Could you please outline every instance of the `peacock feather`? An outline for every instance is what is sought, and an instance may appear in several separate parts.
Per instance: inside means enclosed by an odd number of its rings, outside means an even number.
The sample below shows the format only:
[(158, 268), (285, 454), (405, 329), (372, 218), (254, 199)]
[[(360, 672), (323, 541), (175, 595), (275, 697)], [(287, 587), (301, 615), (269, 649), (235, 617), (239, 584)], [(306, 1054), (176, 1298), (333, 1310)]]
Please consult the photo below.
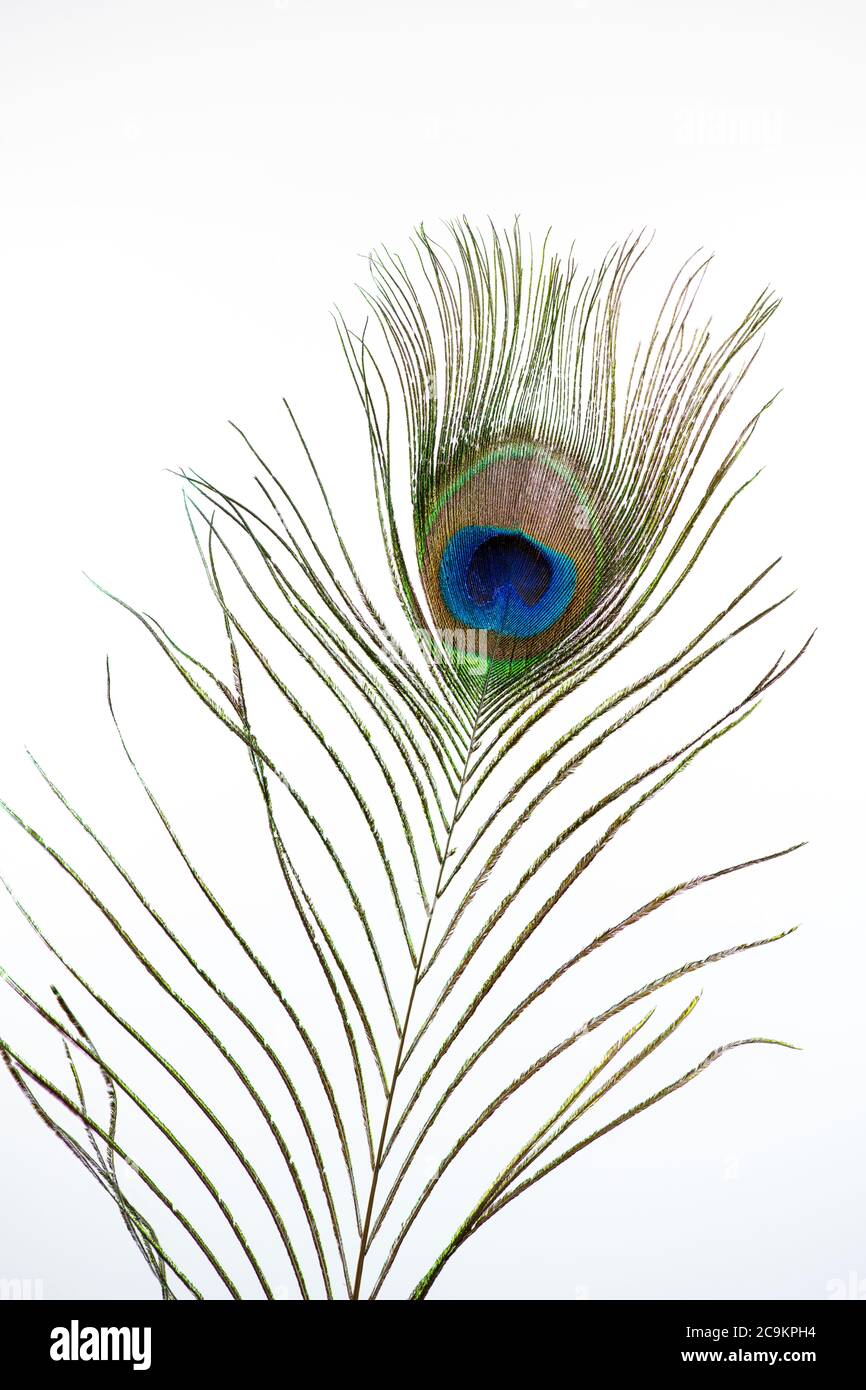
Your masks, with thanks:
[[(461, 220), (436, 240), (421, 228), (406, 259), (384, 252), (371, 255), (367, 324), (357, 332), (338, 316), (339, 339), (359, 403), (387, 580), (383, 601), (360, 571), (346, 525), (291, 409), (286, 407), (314, 495), (311, 503), (257, 452), (254, 496), (245, 499), (190, 470), (183, 474), (189, 523), (225, 641), (225, 671), (212, 670), (151, 617), (116, 599), (136, 618), (247, 767), (297, 949), (316, 972), (327, 1004), (311, 1006), (287, 965), (285, 932), (262, 944), (233, 910), (187, 848), (123, 733), (109, 677), (108, 702), (124, 758), (205, 909), (278, 1013), (276, 1029), (242, 1003), (235, 982), (198, 963), (169, 907), (161, 907), (38, 763), (44, 783), (145, 914), (160, 950), (125, 922), (103, 893), (15, 809), (4, 809), (68, 880), (171, 1011), (183, 1016), (260, 1115), (273, 1151), (263, 1165), (222, 1118), (218, 1095), (192, 1080), (184, 1058), (161, 1050), (156, 1017), (134, 1020), (81, 970), (8, 884), (9, 895), (66, 980), (48, 1005), (10, 976), (8, 985), (63, 1048), (67, 1080), (52, 1078), (5, 1036), (1, 1050), (12, 1078), (39, 1115), (110, 1197), (165, 1297), (204, 1297), (212, 1285), (234, 1298), (273, 1293), (286, 1276), (299, 1297), (378, 1297), (383, 1288), (423, 1300), (444, 1267), (474, 1234), (585, 1147), (691, 1082), (731, 1048), (774, 1040), (757, 1036), (723, 1044), (663, 1085), (617, 1109), (618, 1089), (688, 1020), (699, 1001), (691, 997), (659, 1026), (641, 1003), (710, 964), (789, 936), (786, 930), (717, 949), (624, 992), (536, 1056), (515, 1052), (513, 1078), (490, 1092), (481, 1060), (514, 1042), (517, 1024), (592, 954), (688, 892), (800, 848), (771, 849), (670, 885), (570, 948), (555, 968), (532, 977), (525, 948), (624, 827), (707, 750), (739, 727), (803, 652), (774, 661), (743, 694), (578, 809), (554, 795), (612, 738), (786, 601), (757, 597), (771, 563), (648, 670), (588, 701), (590, 685), (670, 607), (749, 478), (734, 471), (765, 407), (727, 434), (727, 412), (777, 302), (765, 292), (720, 342), (694, 312), (707, 261), (692, 260), (677, 274), (642, 344), (621, 367), (621, 304), (650, 243), (640, 235), (611, 250), (594, 274), (525, 239), (520, 227), (479, 229)], [(476, 1200), (413, 1272), (402, 1256), (422, 1212), (486, 1123), (607, 1024), (617, 1031), (481, 1184)], [(218, 1188), (206, 1161), (160, 1114), (168, 1092), (181, 1094), (235, 1162), (236, 1185)], [(347, 813), (336, 818), (301, 781), (293, 749), (306, 738), (337, 778)], [(207, 1216), (187, 1215), (158, 1169), (166, 1149), (195, 1177)], [(155, 1064), (146, 1098), (96, 1036), (101, 1026)], [(235, 1213), (242, 1187), (260, 1207), (278, 1244), (263, 1254)], [(279, 734), (267, 735), (255, 709), (262, 686), (281, 702)], [(470, 1097), (471, 1122), (441, 1138), (455, 1092)], [(365, 867), (359, 875), (345, 838), (362, 843)], [(542, 849), (526, 849), (529, 825), (542, 828)], [(89, 1091), (97, 1078), (107, 1098), (102, 1116)], [(180, 977), (194, 979), (200, 1003), (190, 1003)], [(252, 1069), (237, 1049), (240, 1034), (257, 1059)], [(133, 1111), (139, 1124), (127, 1141), (121, 1120)], [(532, 891), (552, 877), (552, 887), (532, 908)], [(264, 1066), (277, 1099), (256, 1079)], [(300, 669), (316, 694), (299, 694)]]

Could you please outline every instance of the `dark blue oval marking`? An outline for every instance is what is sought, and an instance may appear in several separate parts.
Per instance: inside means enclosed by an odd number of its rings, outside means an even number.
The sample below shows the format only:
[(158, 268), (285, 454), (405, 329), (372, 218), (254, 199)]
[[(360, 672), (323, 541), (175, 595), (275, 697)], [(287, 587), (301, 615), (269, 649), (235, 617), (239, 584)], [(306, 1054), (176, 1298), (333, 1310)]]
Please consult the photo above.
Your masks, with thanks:
[(542, 544), (519, 530), (482, 526), (466, 526), (457, 531), (447, 543), (440, 563), (439, 582), (442, 598), (455, 618), (466, 627), (491, 631), (517, 638), (528, 638), (543, 632), (562, 617), (574, 594), (577, 580), (576, 567), (571, 557)]

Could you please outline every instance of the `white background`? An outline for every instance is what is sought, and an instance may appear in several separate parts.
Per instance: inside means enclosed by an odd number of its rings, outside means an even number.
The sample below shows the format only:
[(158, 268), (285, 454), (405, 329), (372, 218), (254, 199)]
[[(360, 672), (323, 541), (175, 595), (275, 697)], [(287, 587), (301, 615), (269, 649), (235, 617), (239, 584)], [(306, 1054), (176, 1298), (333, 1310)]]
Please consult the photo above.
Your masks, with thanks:
[[(716, 252), (702, 302), (721, 332), (768, 282), (784, 296), (736, 419), (783, 385), (737, 476), (765, 467), (666, 627), (635, 659), (634, 673), (683, 642), (770, 558), (785, 557), (766, 593), (799, 593), (706, 678), (559, 805), (569, 807), (697, 729), (817, 626), (810, 654), (742, 729), (696, 767), (610, 853), (611, 864), (558, 912), (538, 961), (551, 961), (668, 883), (806, 838), (801, 855), (695, 894), (566, 989), (501, 1060), (506, 1076), (604, 1002), (691, 957), (802, 922), (795, 938), (703, 973), (699, 1013), (646, 1067), (635, 1100), (729, 1038), (761, 1033), (798, 1042), (804, 1050), (741, 1049), (680, 1094), (586, 1151), (466, 1246), (435, 1289), (449, 1298), (823, 1297), (866, 1290), (862, 990), (863, 973), (861, 659), (862, 609), (862, 9), (851, 0), (812, 5), (746, 0), (720, 5), (587, 0), (423, 5), (160, 0), (148, 4), (2, 0), (2, 414), (0, 793), (89, 871), (146, 941), (148, 925), (25, 759), (28, 746), (200, 952), (221, 950), (124, 762), (104, 705), (103, 658), (111, 651), (119, 712), (131, 743), (197, 859), (277, 960), (292, 926), (267, 856), (241, 753), (196, 708), (137, 625), (88, 586), (82, 571), (161, 618), (184, 646), (225, 667), (218, 623), (197, 567), (172, 470), (193, 466), (251, 498), (250, 461), (225, 419), (237, 420), (288, 481), (301, 471), (280, 398), (295, 405), (363, 563), (376, 570), (364, 432), (328, 314), (334, 302), (359, 324), (365, 253), (380, 242), (403, 252), (413, 226), (456, 215), (521, 221), (592, 267), (610, 243), (645, 225), (657, 233), (626, 321), (633, 343), (676, 267), (699, 246)], [(0, 1278), (41, 1280), (45, 1296), (153, 1296), (155, 1289), (106, 1199), (36, 1120), (4, 1074), (0, 1081)], [(106, 941), (108, 929), (10, 823), (0, 834), (0, 869), (49, 934), (205, 1088), (238, 1134), (268, 1147), (207, 1054)], [(392, 1286), (400, 1297), (528, 1126), (519, 1106), (461, 1168)], [(48, 982), (61, 979), (6, 896), (0, 906), (0, 965), (49, 1002)], [(220, 1143), (192, 1126), (222, 1189), (271, 1253), (273, 1240)], [(4, 990), (0, 1030), (61, 1079), (63, 1056)], [(316, 779), (290, 715), (273, 710), (282, 755)], [(320, 783), (331, 826), (356, 834), (345, 800)], [(554, 1080), (550, 1105), (600, 1053), (599, 1041)], [(662, 1024), (692, 997), (688, 982), (657, 998)], [(493, 1090), (493, 1072), (455, 1113), (467, 1122)], [(86, 1018), (123, 1061), (125, 1046), (90, 1004)], [(197, 1201), (184, 1173), (164, 1160), (182, 1200)], [(145, 1067), (141, 1089), (159, 1098), (160, 1078)]]

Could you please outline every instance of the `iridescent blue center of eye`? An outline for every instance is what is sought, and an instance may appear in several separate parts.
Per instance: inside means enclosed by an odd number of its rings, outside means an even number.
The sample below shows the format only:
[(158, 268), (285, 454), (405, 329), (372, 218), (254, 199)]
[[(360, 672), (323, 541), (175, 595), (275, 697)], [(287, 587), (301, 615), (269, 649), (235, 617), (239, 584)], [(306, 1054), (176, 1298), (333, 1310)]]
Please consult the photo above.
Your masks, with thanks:
[(518, 530), (481, 526), (466, 526), (457, 531), (445, 546), (439, 570), (440, 590), (444, 601), (457, 620), (468, 628), (489, 630), (516, 638), (528, 638), (543, 632), (562, 616), (574, 595), (577, 577), (574, 561), (568, 556), (540, 543)]

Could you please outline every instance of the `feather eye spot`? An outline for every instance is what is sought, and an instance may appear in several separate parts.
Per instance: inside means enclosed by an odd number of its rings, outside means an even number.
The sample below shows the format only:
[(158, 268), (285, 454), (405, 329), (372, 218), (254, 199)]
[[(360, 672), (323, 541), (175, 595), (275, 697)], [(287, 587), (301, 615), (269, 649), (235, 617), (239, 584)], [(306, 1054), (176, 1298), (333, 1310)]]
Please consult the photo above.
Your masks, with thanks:
[(514, 638), (528, 638), (544, 632), (561, 617), (573, 597), (578, 580), (574, 560), (518, 530), (483, 526), (469, 526), (461, 528), (446, 544), (439, 570), (439, 585), (442, 599), (456, 619), (469, 628), (491, 631)]
[(464, 629), (485, 632), (511, 640), (505, 664), (511, 673), (519, 663), (542, 655), (575, 629), (592, 604), (597, 591), (602, 557), (599, 531), (587, 489), (576, 466), (538, 443), (503, 443), (491, 449), (466, 466), (443, 468), (441, 491), (427, 514), (422, 561), (422, 577), (437, 629), (447, 629), (456, 620)]

